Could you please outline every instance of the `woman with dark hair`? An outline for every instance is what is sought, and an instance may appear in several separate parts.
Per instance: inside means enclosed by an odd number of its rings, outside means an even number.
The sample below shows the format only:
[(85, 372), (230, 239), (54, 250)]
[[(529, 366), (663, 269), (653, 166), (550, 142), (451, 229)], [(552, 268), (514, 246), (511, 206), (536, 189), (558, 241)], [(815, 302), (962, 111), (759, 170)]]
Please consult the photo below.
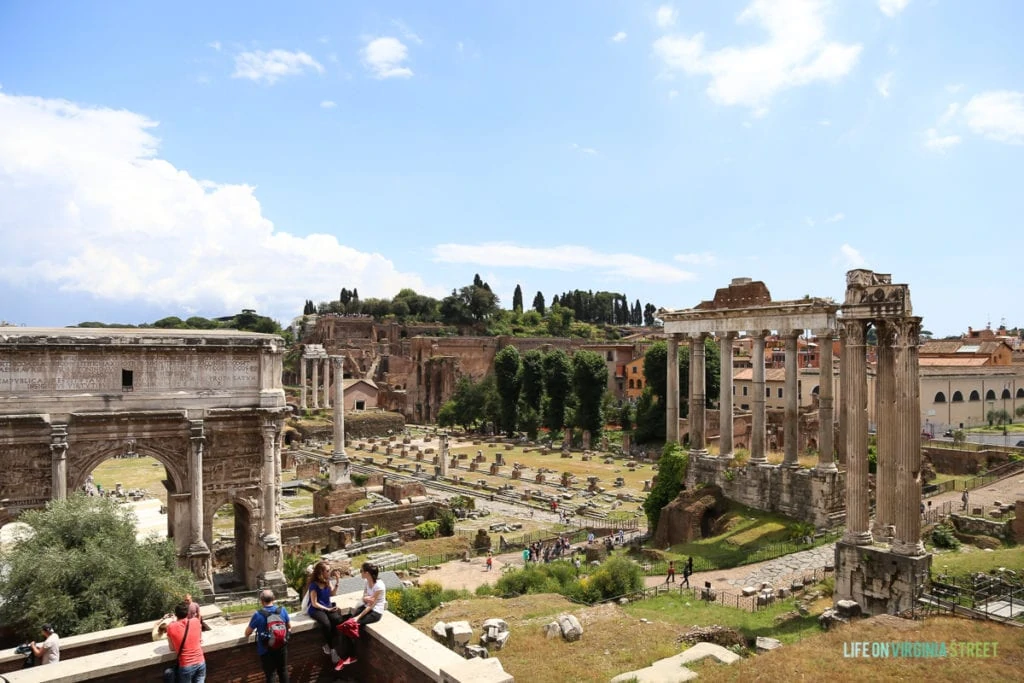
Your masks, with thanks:
[[(384, 582), (379, 579), (379, 567), (366, 561), (361, 567), (361, 575), (365, 582), (364, 593), (360, 604), (356, 606), (351, 616), (346, 621), (352, 620), (361, 627), (379, 621), (387, 608), (386, 589)], [(354, 647), (356, 640), (362, 632), (360, 627), (356, 636), (352, 637), (347, 626), (340, 628), (343, 637), (339, 647), (340, 660), (335, 667), (339, 671), (346, 666), (355, 662)]]
[(319, 625), (325, 643), (322, 649), (325, 654), (330, 655), (333, 647), (335, 629), (344, 619), (339, 608), (330, 599), (337, 593), (338, 581), (332, 581), (331, 576), (335, 574), (337, 570), (331, 571), (327, 562), (321, 561), (314, 566), (311, 581), (308, 588), (309, 600), (309, 606), (307, 612)]

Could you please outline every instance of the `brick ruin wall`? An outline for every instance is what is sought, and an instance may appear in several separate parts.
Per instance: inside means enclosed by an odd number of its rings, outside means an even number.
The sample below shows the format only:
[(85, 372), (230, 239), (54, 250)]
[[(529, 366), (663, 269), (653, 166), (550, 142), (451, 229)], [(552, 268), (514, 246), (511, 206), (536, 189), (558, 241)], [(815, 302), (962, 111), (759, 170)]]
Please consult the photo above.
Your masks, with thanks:
[(990, 470), (1009, 462), (1009, 456), (1006, 452), (990, 450), (972, 451), (949, 448), (923, 447), (922, 452), (930, 461), (936, 472), (944, 474), (963, 475), (977, 475), (981, 469)]
[(286, 554), (298, 551), (328, 552), (339, 549), (330, 547), (334, 541), (330, 529), (335, 526), (356, 529), (356, 540), (362, 540), (359, 536), (360, 530), (364, 524), (371, 528), (378, 526), (393, 531), (398, 531), (406, 526), (419, 523), (416, 518), (422, 515), (423, 521), (435, 520), (444, 504), (433, 501), (424, 501), (396, 507), (376, 510), (367, 510), (349, 514), (341, 514), (323, 518), (281, 521), (281, 536)]

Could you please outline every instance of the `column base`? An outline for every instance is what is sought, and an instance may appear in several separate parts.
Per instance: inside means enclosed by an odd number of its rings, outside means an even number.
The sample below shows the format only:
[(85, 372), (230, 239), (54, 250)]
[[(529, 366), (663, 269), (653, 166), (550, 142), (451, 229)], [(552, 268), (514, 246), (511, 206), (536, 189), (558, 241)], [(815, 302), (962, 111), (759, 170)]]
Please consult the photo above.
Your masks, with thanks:
[(282, 598), (287, 594), (288, 587), (286, 579), (282, 572), (277, 570), (260, 573), (257, 580), (261, 588), (268, 588), (274, 591), (275, 597)]
[(849, 530), (843, 535), (842, 542), (849, 545), (863, 546), (872, 545), (873, 541), (872, 533), (869, 531), (854, 532)]
[(876, 543), (891, 543), (895, 535), (895, 527), (892, 525), (881, 525), (876, 523), (872, 528), (872, 537)]
[(910, 557), (920, 557), (926, 555), (927, 552), (922, 542), (908, 542), (897, 540), (893, 540), (891, 547), (892, 552), (898, 555)]
[(727, 451), (729, 452), (719, 454), (718, 458), (726, 460), (731, 460), (735, 459), (735, 453), (731, 451)]
[(190, 545), (187, 555), (188, 568), (192, 573), (196, 580), (196, 584), (198, 588), (204, 595), (214, 594), (214, 588), (212, 580), (211, 554), (205, 543), (201, 542)]
[(832, 462), (820, 462), (817, 464), (815, 469), (822, 472), (830, 472), (834, 473), (839, 471), (837, 466), (834, 461)]
[(706, 449), (692, 449), (687, 452), (692, 457), (709, 457), (709, 451)]
[(782, 464), (783, 467), (796, 469), (801, 467), (798, 461), (784, 461)]

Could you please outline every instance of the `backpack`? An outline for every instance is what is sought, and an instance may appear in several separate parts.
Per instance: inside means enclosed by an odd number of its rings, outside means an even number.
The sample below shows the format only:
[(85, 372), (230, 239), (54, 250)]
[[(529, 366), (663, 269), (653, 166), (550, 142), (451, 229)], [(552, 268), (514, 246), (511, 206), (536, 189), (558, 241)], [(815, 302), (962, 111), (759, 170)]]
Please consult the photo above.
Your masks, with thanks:
[(289, 634), (286, 621), (282, 620), (280, 606), (275, 611), (271, 611), (267, 608), (263, 608), (259, 611), (264, 617), (266, 621), (266, 630), (261, 632), (260, 636), (264, 645), (270, 650), (278, 650), (284, 647), (287, 643)]

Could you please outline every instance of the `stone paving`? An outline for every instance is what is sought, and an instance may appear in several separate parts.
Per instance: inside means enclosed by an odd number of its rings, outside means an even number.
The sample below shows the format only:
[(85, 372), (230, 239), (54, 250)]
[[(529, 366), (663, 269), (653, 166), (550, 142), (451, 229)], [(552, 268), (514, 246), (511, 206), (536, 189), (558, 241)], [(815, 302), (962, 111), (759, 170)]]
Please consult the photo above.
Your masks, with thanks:
[(793, 576), (802, 576), (804, 572), (810, 572), (814, 570), (834, 565), (835, 551), (835, 544), (832, 543), (809, 550), (795, 553), (756, 565), (754, 570), (741, 579), (725, 580), (728, 584), (736, 587), (753, 586), (757, 587), (764, 581), (776, 587), (784, 586)]

